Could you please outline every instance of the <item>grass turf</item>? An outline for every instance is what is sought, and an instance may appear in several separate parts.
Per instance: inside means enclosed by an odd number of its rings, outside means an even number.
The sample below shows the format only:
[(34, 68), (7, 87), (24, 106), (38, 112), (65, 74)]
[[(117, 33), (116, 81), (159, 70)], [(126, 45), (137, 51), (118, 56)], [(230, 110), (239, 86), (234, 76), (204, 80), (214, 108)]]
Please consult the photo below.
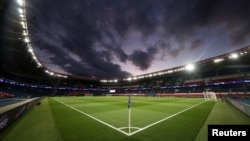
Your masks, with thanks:
[(42, 105), (33, 107), (31, 110), (25, 113), (15, 122), (8, 127), (4, 132), (0, 134), (0, 141), (62, 141), (61, 135), (58, 129), (55, 124), (54, 119), (53, 115), (52, 117), (52, 112), (47, 99), (43, 99), (42, 101)]
[[(217, 102), (211, 101), (200, 104), (192, 108), (189, 108), (205, 100), (197, 98), (168, 98), (136, 97), (132, 97), (131, 120), (131, 126), (141, 128), (141, 131), (130, 136), (128, 136), (118, 131), (120, 127), (128, 127), (128, 118), (127, 97), (56, 97), (54, 98), (44, 98), (40, 106), (36, 106), (8, 128), (4, 132), (0, 134), (0, 139), (3, 141), (24, 141), (22, 140), (29, 141), (33, 140), (42, 141), (82, 141), (86, 140), (91, 141), (115, 141), (119, 140), (134, 141), (160, 141), (164, 140), (175, 141), (193, 141), (206, 140), (206, 125), (210, 123), (221, 123), (250, 124), (250, 118), (227, 103), (218, 101)], [(118, 130), (115, 130), (85, 115), (86, 114), (92, 116), (112, 126)], [(170, 116), (173, 116), (155, 125), (151, 124)], [(134, 128), (130, 130), (133, 133), (139, 130)], [(128, 129), (124, 128), (123, 131), (128, 133)], [(148, 125), (153, 125), (146, 128)], [(174, 116), (178, 112), (181, 112)]]

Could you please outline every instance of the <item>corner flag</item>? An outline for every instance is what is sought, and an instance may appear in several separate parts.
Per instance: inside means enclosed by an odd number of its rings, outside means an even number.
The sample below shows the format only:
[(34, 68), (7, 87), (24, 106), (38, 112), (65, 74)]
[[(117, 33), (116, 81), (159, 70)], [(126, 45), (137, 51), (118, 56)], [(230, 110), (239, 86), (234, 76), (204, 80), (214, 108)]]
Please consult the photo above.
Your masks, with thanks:
[(128, 101), (128, 108), (132, 107), (131, 106), (131, 96), (129, 94)]

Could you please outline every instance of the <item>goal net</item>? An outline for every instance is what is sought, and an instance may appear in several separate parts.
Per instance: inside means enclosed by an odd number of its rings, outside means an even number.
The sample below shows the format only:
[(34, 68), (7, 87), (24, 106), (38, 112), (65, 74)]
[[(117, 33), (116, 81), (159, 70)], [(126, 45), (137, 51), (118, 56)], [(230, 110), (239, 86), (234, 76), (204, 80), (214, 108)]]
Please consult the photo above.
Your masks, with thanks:
[(207, 92), (203, 92), (205, 101), (210, 100), (218, 101), (217, 100), (216, 93), (214, 92), (209, 92), (205, 91)]

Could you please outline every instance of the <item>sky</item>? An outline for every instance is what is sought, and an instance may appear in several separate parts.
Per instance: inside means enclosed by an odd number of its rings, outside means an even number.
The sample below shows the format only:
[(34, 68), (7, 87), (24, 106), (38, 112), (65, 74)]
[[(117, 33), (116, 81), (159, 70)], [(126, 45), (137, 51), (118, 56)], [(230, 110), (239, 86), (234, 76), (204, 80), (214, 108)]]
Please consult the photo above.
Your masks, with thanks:
[(31, 40), (31, 44), (37, 56), (44, 66), (49, 70), (61, 73), (77, 75), (83, 77), (113, 79), (118, 78), (122, 78), (149, 73), (162, 70), (184, 65), (233, 51), (244, 47), (250, 44), (250, 13), (250, 0), (148, 0), (43, 0), (39, 1), (26, 1), (28, 29)]

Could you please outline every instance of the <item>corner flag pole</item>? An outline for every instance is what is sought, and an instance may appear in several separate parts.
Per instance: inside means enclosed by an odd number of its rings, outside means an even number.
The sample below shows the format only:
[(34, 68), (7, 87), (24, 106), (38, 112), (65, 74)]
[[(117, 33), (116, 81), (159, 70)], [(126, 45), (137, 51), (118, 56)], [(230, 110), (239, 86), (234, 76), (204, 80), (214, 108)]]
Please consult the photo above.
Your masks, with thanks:
[(130, 110), (131, 106), (131, 97), (129, 94), (128, 101), (128, 113), (129, 111), (128, 115), (129, 117), (128, 118), (128, 122), (129, 134), (130, 134), (131, 120), (131, 108)]
[(131, 120), (130, 119), (131, 112), (130, 111), (130, 107), (129, 110), (129, 135), (130, 133), (130, 129), (131, 123), (130, 125)]

